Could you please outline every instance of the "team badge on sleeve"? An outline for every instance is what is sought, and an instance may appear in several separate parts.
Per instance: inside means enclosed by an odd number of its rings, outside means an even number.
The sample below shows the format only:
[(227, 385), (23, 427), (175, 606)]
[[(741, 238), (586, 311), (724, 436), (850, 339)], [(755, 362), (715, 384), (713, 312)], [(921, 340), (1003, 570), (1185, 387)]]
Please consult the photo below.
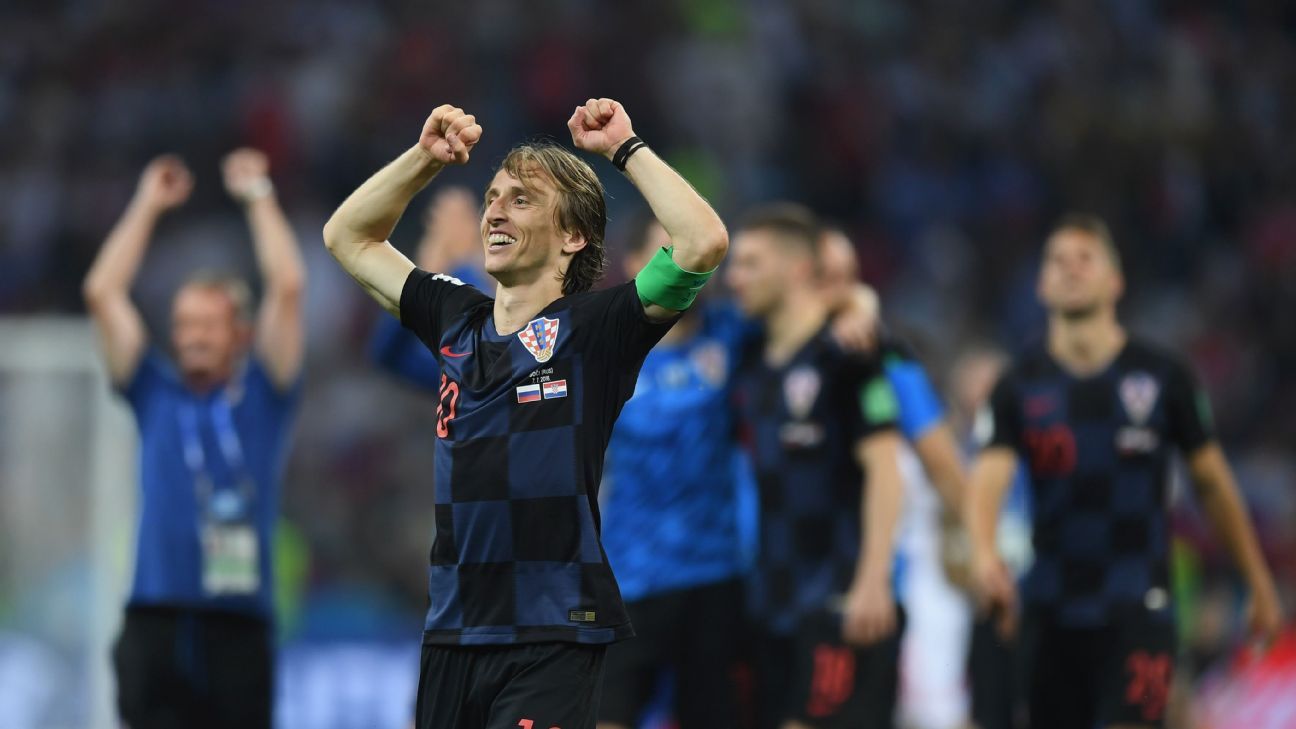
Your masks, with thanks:
[(537, 362), (542, 363), (547, 362), (552, 356), (556, 345), (559, 329), (559, 320), (541, 317), (530, 321), (524, 329), (517, 334), (518, 338)]

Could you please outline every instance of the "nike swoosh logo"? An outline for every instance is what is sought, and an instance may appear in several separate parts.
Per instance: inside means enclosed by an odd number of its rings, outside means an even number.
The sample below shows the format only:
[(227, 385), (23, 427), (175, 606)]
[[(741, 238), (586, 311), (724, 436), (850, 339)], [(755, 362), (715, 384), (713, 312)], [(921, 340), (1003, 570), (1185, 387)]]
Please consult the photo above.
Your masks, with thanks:
[(466, 356), (472, 353), (471, 351), (467, 352), (459, 353), (452, 352), (449, 346), (443, 346), (440, 351), (442, 355), (454, 358), (458, 358)]

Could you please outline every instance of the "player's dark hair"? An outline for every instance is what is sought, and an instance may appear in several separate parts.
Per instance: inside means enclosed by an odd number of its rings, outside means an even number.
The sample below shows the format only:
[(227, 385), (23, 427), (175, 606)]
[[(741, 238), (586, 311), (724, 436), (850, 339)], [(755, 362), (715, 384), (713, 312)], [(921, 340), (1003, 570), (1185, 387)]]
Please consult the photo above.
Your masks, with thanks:
[(767, 231), (777, 234), (783, 243), (802, 248), (816, 258), (820, 233), (819, 221), (813, 212), (807, 207), (798, 203), (788, 202), (774, 202), (760, 205), (751, 209), (739, 220), (738, 231)]
[(562, 279), (563, 295), (588, 291), (602, 276), (606, 263), (605, 236), (607, 217), (603, 186), (590, 166), (574, 154), (552, 142), (536, 141), (521, 144), (511, 150), (499, 166), (526, 185), (527, 178), (539, 172), (547, 176), (559, 192), (554, 221), (562, 232), (579, 234), (586, 242), (586, 246), (574, 254)]
[(1119, 272), (1123, 270), (1121, 254), (1108, 225), (1102, 218), (1094, 214), (1079, 212), (1071, 212), (1065, 214), (1055, 223), (1050, 232), (1048, 238), (1052, 238), (1055, 234), (1065, 231), (1074, 231), (1087, 234), (1098, 240), (1109, 256), (1115, 268)]

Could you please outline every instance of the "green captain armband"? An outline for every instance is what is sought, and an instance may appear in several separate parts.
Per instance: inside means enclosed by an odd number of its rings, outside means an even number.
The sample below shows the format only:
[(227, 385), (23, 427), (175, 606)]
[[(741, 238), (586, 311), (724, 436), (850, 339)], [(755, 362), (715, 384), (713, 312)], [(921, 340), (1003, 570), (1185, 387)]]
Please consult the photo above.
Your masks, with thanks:
[(693, 303), (701, 289), (716, 271), (697, 273), (684, 270), (675, 263), (672, 256), (673, 246), (669, 248), (661, 248), (635, 278), (637, 293), (642, 303), (646, 306), (653, 304), (669, 310), (678, 311), (687, 310)]

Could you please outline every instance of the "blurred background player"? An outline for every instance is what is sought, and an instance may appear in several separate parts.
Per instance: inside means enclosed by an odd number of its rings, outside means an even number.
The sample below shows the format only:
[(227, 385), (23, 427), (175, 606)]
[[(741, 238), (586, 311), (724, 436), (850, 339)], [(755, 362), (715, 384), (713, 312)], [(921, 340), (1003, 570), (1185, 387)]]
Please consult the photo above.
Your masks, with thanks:
[[(493, 292), (493, 284), (483, 269), (479, 227), (480, 211), (471, 190), (460, 186), (447, 186), (436, 191), (423, 216), (424, 229), (415, 254), (416, 263), (422, 270), (444, 272), (487, 293)], [(413, 384), (435, 391), (439, 386), (440, 367), (435, 356), (394, 317), (383, 316), (376, 322), (369, 346), (370, 356), (377, 364)]]
[[(924, 366), (909, 346), (879, 323), (875, 345), (898, 402), (898, 423), (904, 439), (900, 448), (900, 469), (904, 485), (904, 502), (897, 534), (897, 597), (906, 614), (901, 649), (899, 717), (903, 724), (921, 729), (943, 729), (961, 726), (966, 714), (964, 662), (969, 619), (966, 598), (947, 579), (941, 552), (948, 524), (958, 521), (965, 487), (962, 458), (939, 395)], [(855, 247), (842, 229), (828, 226), (818, 241), (821, 261), (820, 289), (832, 310), (847, 305), (868, 306), (878, 315), (876, 296), (859, 282), (859, 264)], [(858, 300), (872, 298), (872, 304)]]
[(303, 267), (294, 235), (276, 201), (264, 154), (241, 148), (223, 160), (225, 190), (242, 205), (251, 231), (264, 292), (253, 328), (248, 285), (233, 277), (199, 274), (181, 285), (170, 310), (173, 360), (151, 345), (142, 316), (130, 299), (130, 289), (160, 215), (186, 202), (194, 179), (178, 157), (158, 157), (145, 168), (132, 202), (107, 238), (84, 282), (84, 297), (98, 332), (111, 383), (130, 404), (139, 428), (141, 505), (135, 573), (122, 632), (114, 651), (120, 716), (134, 729), (158, 727), (270, 727), (272, 710), (271, 533), (278, 514), (279, 486), (299, 384), (304, 345), (302, 311)]
[(727, 279), (745, 313), (761, 321), (765, 335), (746, 349), (736, 377), (735, 399), (760, 490), (759, 550), (751, 582), (756, 641), (757, 724), (763, 727), (891, 727), (896, 693), (899, 632), (903, 619), (892, 594), (894, 536), (903, 494), (898, 467), (897, 402), (878, 361), (845, 354), (828, 333), (828, 307), (817, 287), (819, 229), (812, 213), (797, 205), (776, 204), (751, 212), (737, 233)]
[(1118, 251), (1104, 223), (1093, 216), (1065, 217), (1047, 238), (1037, 291), (1049, 314), (1048, 339), (1021, 355), (993, 390), (987, 445), (976, 461), (971, 480), (969, 528), (973, 546), (973, 569), (980, 591), (999, 614), (1001, 631), (1012, 632), (1018, 612), (1016, 585), (996, 546), (996, 526), (1003, 497), (1011, 485), (1019, 454), (1029, 471), (1032, 491), (1035, 561), (1022, 583), (1022, 636), (1031, 727), (1051, 729), (1163, 725), (1175, 655), (1169, 579), (1167, 487), (1173, 449), (1182, 454), (1202, 505), (1239, 566), (1252, 594), (1246, 620), (1253, 635), (1271, 639), (1282, 625), (1278, 598), (1224, 455), (1213, 434), (1209, 404), (1188, 367), (1177, 358), (1125, 332), (1116, 319), (1116, 304), (1125, 289)]
[[(1019, 725), (1023, 715), (1020, 666), (1015, 636), (1005, 635), (996, 630), (994, 616), (979, 611), (971, 627), (970, 640), (967, 644), (967, 682), (972, 723), (978, 729), (1011, 729)], [(989, 346), (973, 345), (960, 354), (951, 367), (949, 377), (951, 401), (950, 418), (954, 430), (969, 458), (975, 455), (979, 430), (990, 428), (987, 405), (992, 390), (1007, 364), (1007, 357), (1000, 351)], [(996, 542), (1000, 557), (1015, 581), (1024, 575), (1032, 560), (1030, 494), (1025, 469), (1019, 465), (1003, 504), (997, 527)], [(951, 580), (968, 590), (972, 589), (966, 533), (960, 529), (958, 542), (947, 546), (947, 568), (953, 573)]]
[(436, 425), (436, 533), (428, 569), (429, 595), (418, 694), (417, 722), (420, 727), (550, 727), (592, 729), (596, 721), (605, 645), (634, 635), (599, 539), (598, 492), (607, 440), (646, 354), (690, 304), (711, 273), (721, 261), (729, 244), (725, 227), (706, 201), (635, 136), (625, 109), (611, 99), (589, 99), (567, 121), (575, 147), (608, 158), (640, 190), (673, 241), (628, 283), (596, 292), (590, 290), (603, 274), (606, 213), (603, 186), (587, 163), (554, 144), (520, 144), (503, 159), (485, 193), (480, 230), (487, 272), (498, 282), (494, 299), (448, 274), (420, 271), (386, 241), (413, 196), (448, 165), (466, 163), (483, 130), (474, 117), (446, 104), (432, 111), (417, 143), (353, 192), (325, 225), (325, 244), (346, 271), (438, 355), (442, 374)]
[[(646, 356), (632, 397), (624, 407), (609, 442), (602, 494), (604, 545), (636, 631), (636, 639), (609, 648), (599, 726), (604, 729), (637, 727), (665, 675), (673, 678), (673, 714), (679, 729), (721, 729), (734, 726), (739, 715), (733, 681), (742, 614), (742, 578), (747, 560), (744, 551), (744, 501), (753, 491), (749, 466), (736, 441), (730, 382), (744, 341), (753, 331), (729, 301), (710, 299), (705, 293)], [(655, 221), (646, 221), (623, 260), (627, 278), (642, 269), (657, 251), (671, 244), (665, 229)]]

